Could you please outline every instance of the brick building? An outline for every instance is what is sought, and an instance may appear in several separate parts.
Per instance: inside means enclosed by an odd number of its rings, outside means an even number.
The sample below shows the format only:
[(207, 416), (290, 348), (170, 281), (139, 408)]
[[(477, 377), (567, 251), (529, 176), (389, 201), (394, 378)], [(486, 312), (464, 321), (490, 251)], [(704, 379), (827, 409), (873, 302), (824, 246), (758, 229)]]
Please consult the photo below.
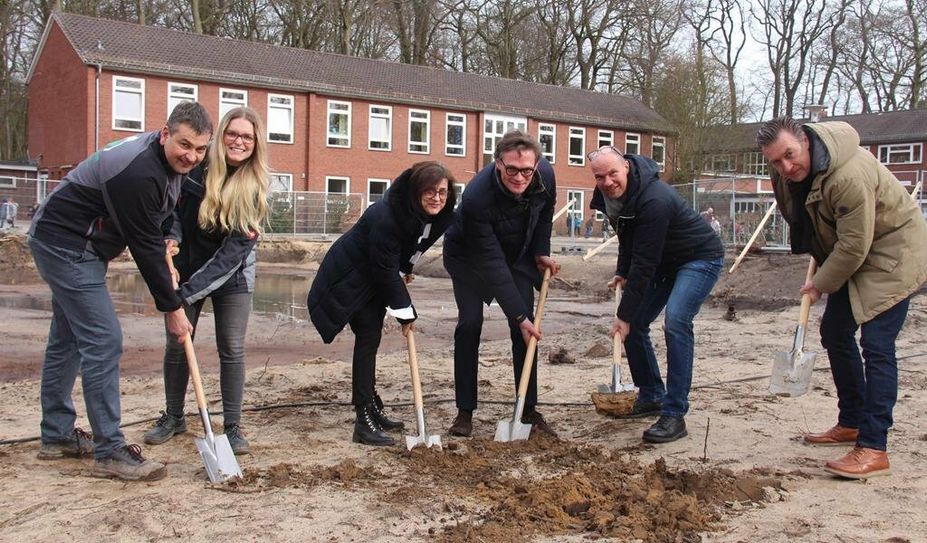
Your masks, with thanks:
[(431, 159), (445, 163), (463, 185), (489, 160), (492, 148), (505, 131), (518, 127), (538, 136), (558, 175), (559, 203), (575, 197), (578, 214), (587, 214), (593, 181), (584, 154), (605, 143), (653, 157), (671, 172), (674, 128), (658, 114), (628, 97), (340, 55), (228, 39), (57, 12), (50, 19), (28, 75), (29, 153), (38, 163), (39, 171), (55, 179), (106, 142), (159, 128), (178, 101), (196, 99), (217, 119), (232, 106), (249, 105), (267, 120), (273, 190), (360, 194), (368, 202), (376, 200), (396, 175), (416, 161)]

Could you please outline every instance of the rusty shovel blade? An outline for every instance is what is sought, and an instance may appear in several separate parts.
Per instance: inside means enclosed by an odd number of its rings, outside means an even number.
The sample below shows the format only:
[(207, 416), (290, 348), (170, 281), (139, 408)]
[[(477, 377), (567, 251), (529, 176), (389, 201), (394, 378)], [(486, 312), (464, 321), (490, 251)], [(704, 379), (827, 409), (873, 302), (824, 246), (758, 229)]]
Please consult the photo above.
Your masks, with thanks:
[(797, 397), (803, 395), (809, 390), (816, 357), (816, 353), (798, 350), (791, 352), (777, 352), (775, 355), (769, 389), (772, 394), (782, 394), (792, 397)]

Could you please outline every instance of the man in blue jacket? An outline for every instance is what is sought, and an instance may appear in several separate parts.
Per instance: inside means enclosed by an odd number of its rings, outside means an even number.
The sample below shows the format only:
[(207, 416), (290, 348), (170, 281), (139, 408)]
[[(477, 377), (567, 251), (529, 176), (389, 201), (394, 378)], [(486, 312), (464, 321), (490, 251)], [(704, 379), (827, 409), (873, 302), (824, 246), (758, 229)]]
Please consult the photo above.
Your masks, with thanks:
[[(611, 330), (612, 335), (618, 333), (623, 341), (634, 383), (639, 388), (639, 394), (630, 416), (635, 418), (660, 414), (659, 420), (642, 434), (645, 441), (657, 443), (671, 442), (687, 435), (684, 417), (688, 410), (688, 396), (691, 385), (694, 349), (693, 319), (718, 279), (723, 263), (724, 250), (719, 237), (705, 221), (668, 185), (660, 179), (658, 165), (649, 158), (637, 155), (623, 155), (613, 146), (606, 146), (588, 154), (596, 185), (590, 206), (605, 214), (618, 235), (620, 251), (615, 275), (609, 284), (610, 288), (623, 287), (622, 297)], [(667, 381), (664, 387), (650, 337), (650, 325), (666, 308), (664, 331), (667, 353)]]
[[(163, 129), (120, 140), (95, 153), (72, 170), (35, 213), (30, 230), (29, 243), (37, 269), (52, 291), (53, 313), (42, 370), (41, 397), (42, 410), (40, 459), (88, 456), (91, 452), (96, 460), (92, 475), (130, 480), (157, 480), (167, 475), (165, 465), (143, 458), (138, 445), (127, 445), (120, 427), (119, 363), (122, 352), (122, 332), (105, 282), (107, 263), (128, 247), (171, 333), (181, 339), (192, 330), (165, 259), (165, 241), (183, 178), (203, 159), (213, 130), (209, 115), (199, 103), (189, 102), (177, 105)], [(81, 374), (86, 410), (93, 432), (91, 447), (90, 436), (74, 426), (76, 415), (71, 394), (79, 370)]]
[[(556, 275), (560, 267), (550, 256), (551, 223), (556, 196), (556, 182), (552, 166), (545, 160), (540, 160), (542, 150), (531, 136), (519, 131), (512, 131), (504, 135), (495, 149), (494, 162), (479, 172), (468, 185), (456, 214), (454, 223), (445, 235), (444, 264), (452, 279), (459, 320), (455, 332), (455, 392), (458, 414), (450, 429), (451, 435), (468, 436), (472, 433), (472, 413), (477, 406), (478, 349), (483, 321), (483, 304), (496, 300), (507, 318), (511, 336), (515, 384), (517, 389), (530, 337), (542, 337), (533, 323), (534, 289), (540, 287), (541, 270), (548, 268)], [(536, 362), (532, 369), (522, 422), (535, 425), (540, 431), (554, 434), (543, 418), (535, 409), (537, 401)]]

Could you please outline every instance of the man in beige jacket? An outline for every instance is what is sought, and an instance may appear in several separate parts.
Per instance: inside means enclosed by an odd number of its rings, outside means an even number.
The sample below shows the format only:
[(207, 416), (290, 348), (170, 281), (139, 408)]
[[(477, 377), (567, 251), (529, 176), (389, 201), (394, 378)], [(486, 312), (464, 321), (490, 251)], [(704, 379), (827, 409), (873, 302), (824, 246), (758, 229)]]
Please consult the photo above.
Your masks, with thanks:
[[(824, 470), (839, 476), (856, 479), (888, 474), (887, 438), (898, 388), (895, 342), (907, 316), (910, 295), (927, 279), (927, 223), (901, 183), (871, 153), (859, 146), (859, 134), (846, 122), (825, 122), (802, 125), (787, 117), (766, 122), (757, 133), (756, 142), (773, 169), (772, 181), (779, 208), (790, 226), (792, 253), (811, 253), (820, 267), (812, 280), (800, 289), (816, 302), (825, 292), (828, 296), (820, 328), (822, 344), (827, 351), (838, 396), (838, 424), (825, 432), (803, 436), (809, 445), (853, 445), (853, 449), (840, 459), (828, 462)], [(861, 328), (862, 358), (855, 334)]]

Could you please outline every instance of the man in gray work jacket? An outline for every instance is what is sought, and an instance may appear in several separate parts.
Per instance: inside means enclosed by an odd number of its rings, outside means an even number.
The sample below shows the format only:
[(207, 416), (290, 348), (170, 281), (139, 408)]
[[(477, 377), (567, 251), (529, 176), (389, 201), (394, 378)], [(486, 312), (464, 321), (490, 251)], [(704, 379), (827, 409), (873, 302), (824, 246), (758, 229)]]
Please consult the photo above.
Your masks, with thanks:
[[(143, 458), (139, 446), (126, 444), (120, 425), (119, 361), (122, 351), (122, 333), (105, 281), (107, 263), (128, 247), (171, 333), (180, 338), (192, 331), (165, 259), (165, 238), (183, 178), (203, 159), (214, 128), (206, 110), (196, 102), (178, 104), (161, 130), (121, 139), (94, 154), (74, 168), (35, 213), (29, 233), (29, 243), (38, 271), (52, 291), (53, 313), (42, 370), (41, 397), (42, 412), (40, 460), (93, 455), (96, 460), (92, 475), (130, 480), (157, 480), (167, 475), (165, 465)], [(86, 410), (94, 436), (75, 428), (76, 415), (71, 394), (79, 370), (81, 374)]]

